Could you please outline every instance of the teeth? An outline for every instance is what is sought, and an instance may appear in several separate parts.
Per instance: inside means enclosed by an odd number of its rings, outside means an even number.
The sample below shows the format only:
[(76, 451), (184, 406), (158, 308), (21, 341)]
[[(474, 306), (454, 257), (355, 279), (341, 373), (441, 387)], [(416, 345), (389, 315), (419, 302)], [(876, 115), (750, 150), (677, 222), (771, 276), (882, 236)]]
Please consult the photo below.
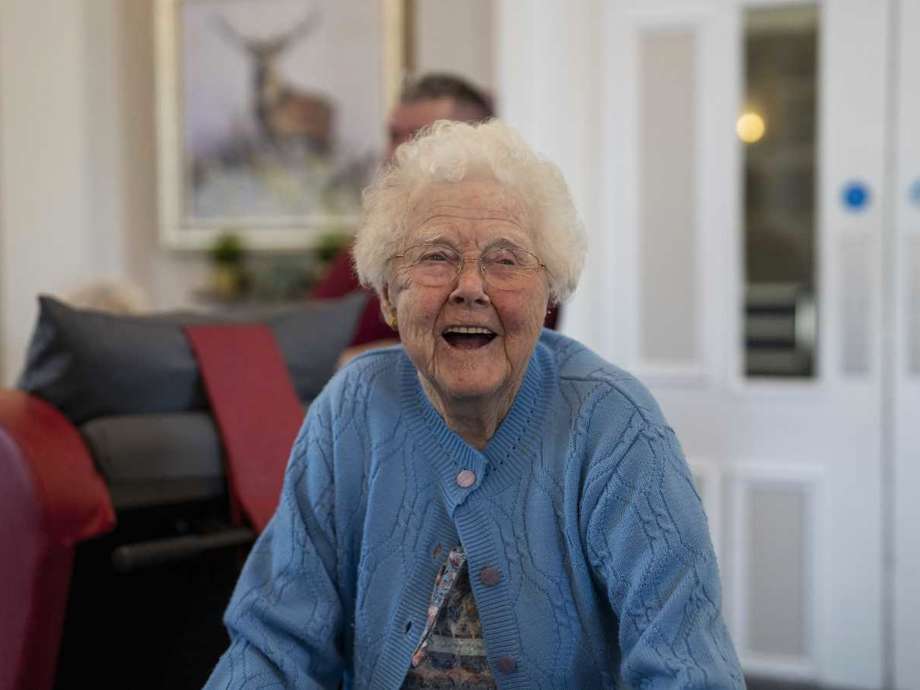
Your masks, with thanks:
[(479, 327), (458, 326), (456, 327), (450, 327), (445, 330), (445, 333), (470, 334), (479, 334), (492, 335), (493, 333), (490, 329)]

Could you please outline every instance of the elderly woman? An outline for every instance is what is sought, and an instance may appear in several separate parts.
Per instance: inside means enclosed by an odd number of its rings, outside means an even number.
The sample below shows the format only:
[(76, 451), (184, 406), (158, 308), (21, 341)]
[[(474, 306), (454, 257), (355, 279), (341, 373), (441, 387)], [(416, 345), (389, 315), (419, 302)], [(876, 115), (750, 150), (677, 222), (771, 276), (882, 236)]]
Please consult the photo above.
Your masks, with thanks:
[(481, 125), (442, 122), (398, 150), (395, 159), (366, 193), (366, 216), (354, 249), (359, 276), (378, 291), (385, 317), (398, 333), (403, 345), (363, 355), (338, 374), (314, 403), (291, 454), (279, 510), (251, 553), (225, 618), (233, 642), (215, 669), (208, 688), (469, 688), (613, 688), (623, 681), (637, 688), (743, 688), (743, 679), (720, 612), (719, 575), (701, 504), (675, 436), (642, 384), (572, 340), (541, 328), (548, 305), (568, 297), (576, 287), (585, 251), (585, 237), (560, 172), (536, 156), (511, 128), (496, 121)]

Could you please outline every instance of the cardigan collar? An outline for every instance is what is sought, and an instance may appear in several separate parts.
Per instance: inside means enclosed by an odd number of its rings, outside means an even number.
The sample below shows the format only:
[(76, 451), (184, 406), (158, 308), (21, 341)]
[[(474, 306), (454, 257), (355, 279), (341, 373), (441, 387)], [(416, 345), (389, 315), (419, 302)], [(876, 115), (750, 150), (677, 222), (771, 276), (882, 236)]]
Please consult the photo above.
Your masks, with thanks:
[[(558, 377), (554, 360), (548, 348), (538, 341), (528, 363), (527, 370), (510, 409), (483, 451), (473, 447), (447, 425), (423, 391), (415, 368), (407, 356), (403, 358), (400, 370), (400, 401), (421, 455), (420, 461), (430, 461), (438, 473), (450, 513), (468, 497), (483, 486), (491, 493), (498, 492), (512, 482), (516, 483), (528, 469), (534, 455), (534, 444), (538, 445), (547, 403), (557, 382)], [(458, 475), (464, 469), (474, 473), (475, 479), (472, 485), (463, 488), (458, 482)]]

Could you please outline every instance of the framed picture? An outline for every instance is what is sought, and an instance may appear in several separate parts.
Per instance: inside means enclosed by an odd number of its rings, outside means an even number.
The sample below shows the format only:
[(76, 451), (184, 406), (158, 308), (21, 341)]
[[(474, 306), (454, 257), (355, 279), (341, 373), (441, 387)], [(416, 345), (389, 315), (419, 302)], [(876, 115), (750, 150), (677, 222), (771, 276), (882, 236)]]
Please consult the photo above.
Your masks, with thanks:
[(156, 29), (160, 238), (168, 248), (205, 249), (220, 235), (231, 231), (251, 249), (309, 248), (325, 233), (352, 230), (357, 222), (361, 190), (372, 175), (385, 144), (385, 116), (397, 95), (404, 62), (404, 0), (156, 0)]

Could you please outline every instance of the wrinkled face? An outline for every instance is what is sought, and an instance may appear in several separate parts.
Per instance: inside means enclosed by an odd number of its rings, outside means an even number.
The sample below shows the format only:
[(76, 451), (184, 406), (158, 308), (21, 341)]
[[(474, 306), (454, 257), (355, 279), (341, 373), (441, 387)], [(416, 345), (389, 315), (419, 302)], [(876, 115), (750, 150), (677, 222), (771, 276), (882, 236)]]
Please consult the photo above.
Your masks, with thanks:
[(407, 258), (393, 258), (389, 268), (389, 277), (381, 298), (384, 312), (397, 318), (400, 337), (408, 355), (419, 371), (426, 392), (446, 402), (475, 400), (487, 404), (501, 399), (511, 400), (518, 389), (543, 323), (549, 296), (546, 272), (542, 267), (524, 274), (515, 289), (496, 289), (481, 272), (477, 260), (484, 250), (510, 245), (533, 252), (530, 220), (524, 203), (494, 180), (476, 178), (455, 183), (436, 183), (425, 186), (410, 197), (407, 221), (409, 230), (406, 248), (435, 241), (455, 248), (465, 259), (461, 272), (442, 287), (426, 285), (414, 278)]

